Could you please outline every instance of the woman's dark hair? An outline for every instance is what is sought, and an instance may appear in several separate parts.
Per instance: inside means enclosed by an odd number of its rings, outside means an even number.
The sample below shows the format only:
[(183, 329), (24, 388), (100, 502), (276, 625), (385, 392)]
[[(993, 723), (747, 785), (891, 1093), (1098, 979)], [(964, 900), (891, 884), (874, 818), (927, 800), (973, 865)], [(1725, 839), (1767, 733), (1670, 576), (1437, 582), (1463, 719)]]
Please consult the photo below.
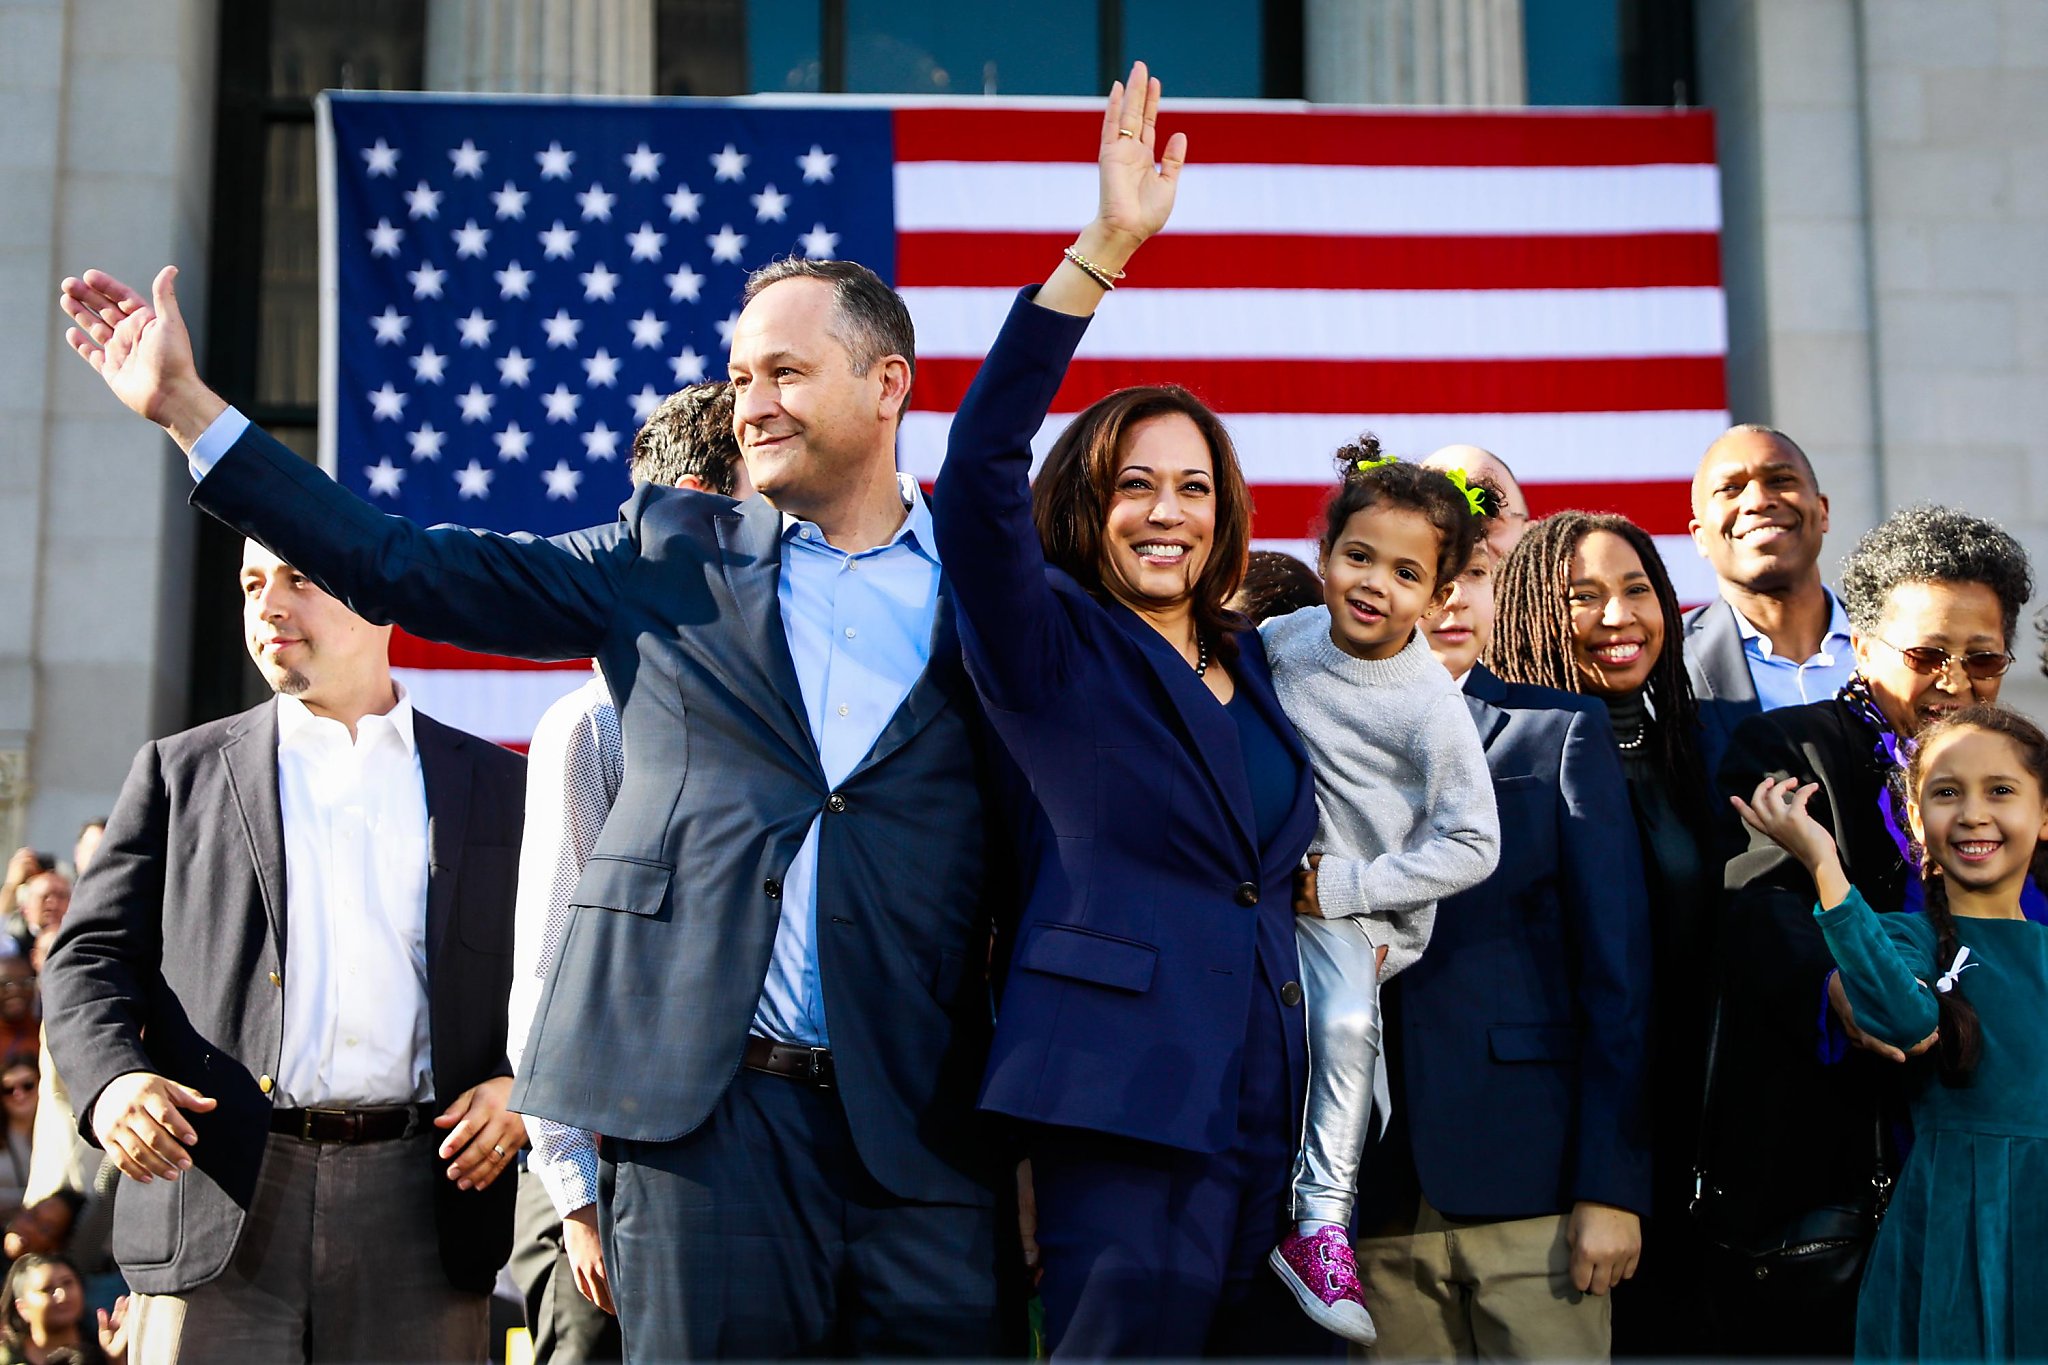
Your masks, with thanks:
[[(2048, 735), (2019, 712), (1990, 703), (1963, 707), (1936, 720), (1918, 734), (1911, 758), (1900, 776), (1908, 799), (1916, 809), (1927, 756), (1939, 738), (1959, 730), (1976, 729), (2007, 738), (2044, 793), (2048, 793)], [(1981, 1039), (1978, 1015), (1963, 989), (1967, 976), (1958, 975), (1947, 992), (1936, 991), (1939, 1038), (1936, 1053), (1938, 1072), (1946, 1084), (1967, 1084), (1980, 1057)], [(1923, 847), (1914, 847), (1922, 879), (1925, 912), (1936, 934), (1936, 967), (1941, 974), (1950, 971), (1960, 946), (1943, 876)], [(2048, 868), (2048, 845), (2037, 845), (2030, 871), (2038, 880)]]
[(1487, 663), (1503, 680), (1585, 693), (1585, 678), (1579, 668), (1569, 605), (1572, 558), (1586, 537), (1598, 531), (1617, 535), (1635, 551), (1651, 584), (1664, 621), (1663, 643), (1644, 690), (1649, 709), (1650, 750), (1679, 793), (1706, 793), (1706, 781), (1696, 748), (1697, 706), (1683, 662), (1682, 609), (1654, 541), (1639, 526), (1621, 516), (1566, 510), (1533, 523), (1496, 574), (1496, 619)]
[[(30, 1327), (20, 1313), (17, 1302), (22, 1293), (21, 1283), (29, 1272), (40, 1268), (61, 1267), (70, 1270), (82, 1289), (83, 1277), (75, 1263), (67, 1256), (55, 1253), (25, 1253), (12, 1264), (0, 1289), (0, 1295), (4, 1295), (4, 1311), (0, 1311), (0, 1339), (11, 1345), (19, 1345), (30, 1340)], [(81, 1332), (85, 1331), (81, 1318)]]
[(1312, 568), (1294, 556), (1280, 551), (1252, 550), (1244, 579), (1234, 599), (1237, 608), (1255, 624), (1299, 610), (1320, 605), (1324, 600), (1322, 582)]
[(1080, 413), (1057, 438), (1032, 488), (1033, 517), (1047, 560), (1094, 593), (1107, 592), (1102, 576), (1106, 562), (1105, 531), (1124, 454), (1125, 438), (1140, 422), (1177, 413), (1191, 420), (1203, 436), (1211, 456), (1216, 507), (1215, 529), (1207, 561), (1194, 587), (1192, 607), (1197, 631), (1227, 658), (1235, 651), (1233, 632), (1244, 627), (1244, 619), (1227, 607), (1244, 577), (1251, 536), (1251, 501), (1234, 446), (1220, 419), (1193, 394), (1176, 385), (1128, 387), (1109, 394)]
[(1326, 505), (1319, 553), (1326, 560), (1352, 516), (1373, 506), (1389, 506), (1417, 512), (1437, 531), (1439, 547), (1432, 592), (1440, 591), (1465, 570), (1491, 519), (1504, 503), (1501, 492), (1488, 479), (1473, 479), (1470, 485), (1479, 491), (1482, 510), (1475, 512), (1465, 492), (1444, 472), (1411, 463), (1384, 459), (1379, 441), (1369, 433), (1340, 448), (1334, 457), (1341, 483)]
[(1863, 535), (1842, 563), (1838, 589), (1846, 614), (1859, 633), (1873, 635), (1882, 620), (1890, 594), (1900, 584), (1910, 582), (1977, 583), (1990, 588), (2000, 604), (2005, 645), (2010, 650), (2033, 586), (2028, 557), (2020, 543), (1996, 524), (1947, 507), (1921, 506), (1899, 511)]

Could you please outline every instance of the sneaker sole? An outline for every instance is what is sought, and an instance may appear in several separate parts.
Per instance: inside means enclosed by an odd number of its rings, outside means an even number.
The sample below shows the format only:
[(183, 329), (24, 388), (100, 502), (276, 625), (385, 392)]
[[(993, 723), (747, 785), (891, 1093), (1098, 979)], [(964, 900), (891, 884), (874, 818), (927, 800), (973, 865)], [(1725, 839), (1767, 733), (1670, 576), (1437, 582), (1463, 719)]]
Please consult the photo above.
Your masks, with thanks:
[(1319, 1296), (1303, 1282), (1276, 1248), (1268, 1254), (1269, 1264), (1293, 1296), (1304, 1313), (1320, 1327), (1351, 1342), (1368, 1347), (1377, 1343), (1377, 1331), (1369, 1316), (1361, 1312), (1355, 1316), (1335, 1310), (1323, 1303)]

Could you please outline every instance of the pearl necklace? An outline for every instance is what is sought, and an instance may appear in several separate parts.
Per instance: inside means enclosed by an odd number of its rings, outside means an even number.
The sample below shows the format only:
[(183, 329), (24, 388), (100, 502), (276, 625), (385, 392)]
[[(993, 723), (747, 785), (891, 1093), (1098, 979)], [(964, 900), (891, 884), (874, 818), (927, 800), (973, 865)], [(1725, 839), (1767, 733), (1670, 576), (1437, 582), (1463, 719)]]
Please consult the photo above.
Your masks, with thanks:
[(1625, 751), (1631, 751), (1641, 748), (1647, 738), (1647, 726), (1638, 729), (1634, 736), (1628, 739), (1617, 739), (1618, 748)]
[(1210, 663), (1210, 652), (1208, 640), (1198, 632), (1198, 659), (1194, 666), (1194, 670), (1198, 678), (1204, 678)]

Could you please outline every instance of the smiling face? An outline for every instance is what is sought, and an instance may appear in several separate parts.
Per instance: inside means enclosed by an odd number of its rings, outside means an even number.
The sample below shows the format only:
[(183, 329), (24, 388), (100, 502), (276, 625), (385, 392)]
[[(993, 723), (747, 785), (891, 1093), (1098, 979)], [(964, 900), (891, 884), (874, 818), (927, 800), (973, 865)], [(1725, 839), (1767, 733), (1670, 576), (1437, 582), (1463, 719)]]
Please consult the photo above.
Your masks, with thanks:
[(389, 627), (374, 626), (255, 541), (246, 541), (240, 584), (242, 590), (245, 638), (251, 657), (273, 691), (297, 697), (318, 712), (339, 698), (350, 698), (374, 689), (380, 677), (387, 692)]
[(7, 1117), (18, 1127), (25, 1127), (33, 1118), (37, 1105), (38, 1071), (33, 1065), (15, 1064), (0, 1072), (0, 1106), (4, 1106)]
[(2030, 869), (2037, 844), (2048, 835), (2048, 797), (2012, 738), (1964, 721), (1937, 736), (1918, 759), (1919, 787), (1908, 810), (1914, 833), (1944, 876), (1960, 887), (1989, 892), (2010, 884), (2014, 891)]
[(1482, 543), (1462, 574), (1453, 580), (1443, 607), (1429, 619), (1427, 634), (1430, 651), (1454, 678), (1461, 678), (1483, 657), (1491, 643), (1495, 613), (1494, 556), (1489, 544)]
[(1806, 582), (1819, 586), (1818, 563), (1829, 515), (1828, 500), (1821, 493), (1806, 457), (1773, 434), (1737, 430), (1719, 439), (1707, 452), (1693, 480), (1690, 531), (1699, 553), (1710, 561), (1719, 580), (1758, 593), (1779, 592)]
[(0, 1019), (12, 1024), (17, 1024), (33, 1016), (37, 999), (37, 976), (35, 968), (26, 957), (17, 955), (0, 958)]
[(1333, 643), (1356, 657), (1378, 661), (1392, 657), (1408, 644), (1420, 619), (1443, 603), (1448, 586), (1440, 593), (1434, 577), (1442, 543), (1439, 532), (1422, 512), (1381, 502), (1352, 513), (1326, 553), (1322, 568)]
[(821, 279), (793, 278), (776, 282), (759, 292), (742, 312), (734, 332), (728, 365), (740, 445), (751, 484), (780, 510), (814, 522), (833, 520), (833, 509), (847, 502), (859, 502), (878, 475), (893, 478), (893, 441), (896, 417), (908, 393), (908, 363), (904, 357), (881, 357), (867, 365), (867, 374), (855, 374), (853, 357), (839, 336), (843, 329), (833, 284)]
[(1591, 695), (1619, 696), (1639, 691), (1647, 682), (1664, 646), (1665, 623), (1655, 588), (1637, 552), (1627, 541), (1609, 531), (1588, 532), (1572, 555), (1567, 593), (1574, 644), (1574, 660)]
[(2006, 650), (2003, 613), (1995, 592), (1983, 583), (1911, 582), (1897, 584), (1886, 597), (1883, 614), (1871, 636), (1856, 630), (1852, 636), (1859, 674), (1866, 680), (1881, 712), (1899, 736), (1912, 736), (1931, 720), (1970, 704), (1996, 701), (2003, 678), (1968, 679), (1955, 659), (1932, 674), (1916, 673), (1901, 651), (1925, 646), (1945, 650), (1953, 656)]
[(1120, 448), (1102, 544), (1102, 581), (1113, 596), (1139, 610), (1154, 610), (1190, 600), (1207, 564), (1215, 533), (1218, 506), (1213, 455), (1198, 425), (1183, 413), (1169, 412), (1137, 422), (1126, 430)]

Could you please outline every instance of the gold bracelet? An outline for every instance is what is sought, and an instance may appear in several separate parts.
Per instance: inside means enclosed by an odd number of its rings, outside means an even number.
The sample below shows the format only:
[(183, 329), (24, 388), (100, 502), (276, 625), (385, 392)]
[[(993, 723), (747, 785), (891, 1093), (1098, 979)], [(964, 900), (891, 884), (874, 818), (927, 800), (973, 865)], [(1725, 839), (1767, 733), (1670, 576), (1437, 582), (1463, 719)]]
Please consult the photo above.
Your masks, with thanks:
[(1082, 255), (1075, 247), (1071, 245), (1063, 249), (1063, 256), (1105, 291), (1113, 291), (1116, 287), (1115, 281), (1125, 279), (1125, 271), (1111, 272)]

